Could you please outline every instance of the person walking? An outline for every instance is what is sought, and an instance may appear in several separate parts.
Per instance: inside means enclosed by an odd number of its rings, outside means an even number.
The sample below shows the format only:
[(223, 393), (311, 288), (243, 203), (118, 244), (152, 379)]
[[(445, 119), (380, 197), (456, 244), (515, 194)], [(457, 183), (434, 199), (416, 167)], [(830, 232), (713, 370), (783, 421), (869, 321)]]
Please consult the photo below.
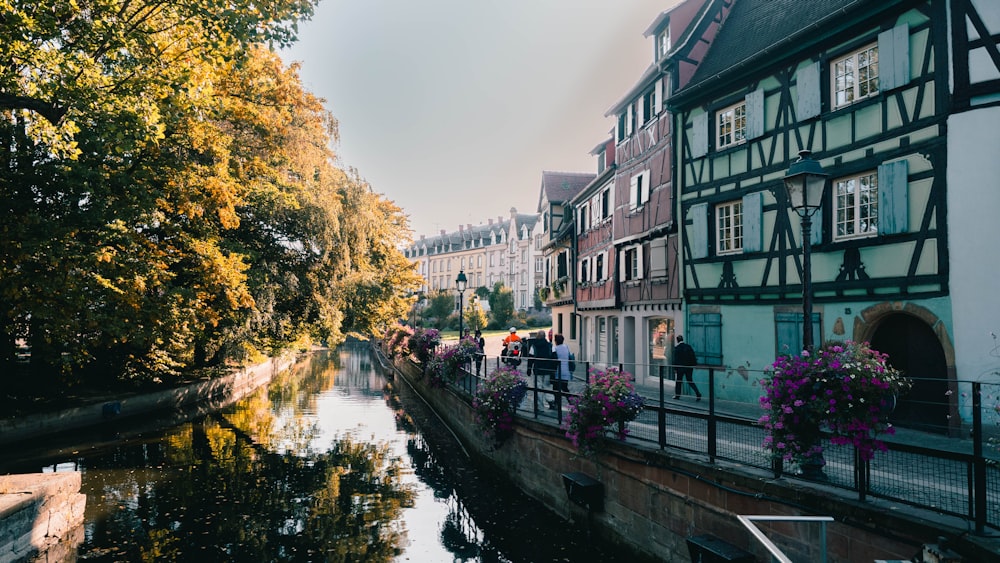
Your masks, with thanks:
[(693, 381), (693, 368), (697, 363), (697, 359), (693, 347), (686, 343), (682, 335), (676, 335), (676, 343), (673, 354), (674, 370), (676, 375), (674, 400), (679, 399), (683, 391), (683, 386), (685, 378), (696, 395), (696, 401), (700, 401), (702, 396), (698, 388)]
[(528, 339), (526, 345), (527, 349), (528, 361), (527, 372), (529, 376), (534, 375), (537, 387), (537, 378), (550, 378), (554, 370), (554, 363), (552, 359), (552, 346), (546, 338), (544, 331), (541, 330), (536, 333), (532, 334), (532, 338)]
[(554, 372), (551, 379), (551, 383), (555, 396), (555, 400), (548, 403), (549, 409), (561, 409), (563, 393), (569, 393), (569, 388), (568, 384), (572, 377), (572, 372), (570, 368), (570, 362), (573, 358), (568, 346), (564, 342), (564, 338), (562, 334), (555, 334), (554, 339), (555, 345), (552, 351), (551, 356), (556, 363)]
[(480, 377), (482, 365), (485, 357), (484, 351), (485, 349), (485, 341), (480, 330), (476, 328), (474, 338), (477, 348), (475, 355), (476, 369), (476, 375)]

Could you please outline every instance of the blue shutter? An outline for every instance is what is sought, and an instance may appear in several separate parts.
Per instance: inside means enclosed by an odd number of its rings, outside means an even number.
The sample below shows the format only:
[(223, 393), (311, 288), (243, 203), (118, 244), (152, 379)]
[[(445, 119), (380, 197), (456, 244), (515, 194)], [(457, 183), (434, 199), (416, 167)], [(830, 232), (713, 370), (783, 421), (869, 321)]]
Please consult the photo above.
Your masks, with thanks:
[(708, 113), (703, 113), (694, 116), (692, 119), (692, 129), (690, 133), (692, 157), (696, 158), (704, 156), (708, 153)]
[(821, 115), (821, 107), (820, 66), (818, 61), (798, 69), (796, 75), (796, 82), (797, 102), (796, 106), (797, 118), (800, 121)]
[(816, 245), (822, 243), (823, 214), (821, 209), (813, 214), (811, 225), (810, 240), (811, 244)]
[(745, 96), (746, 110), (746, 135), (747, 139), (754, 139), (763, 136), (765, 127), (764, 110), (764, 93), (763, 89), (759, 88)]
[(881, 33), (878, 37), (879, 83), (880, 90), (887, 91), (907, 84), (910, 79), (909, 31), (907, 23)]
[(708, 255), (708, 210), (706, 202), (692, 206), (689, 211), (692, 219), (692, 228), (688, 231), (691, 236), (691, 257), (696, 259), (701, 258), (706, 258)]
[(691, 314), (688, 320), (688, 332), (687, 341), (694, 348), (699, 364), (714, 365), (721, 365), (722, 361), (721, 334), (721, 314), (717, 313)]
[(762, 233), (762, 192), (754, 192), (743, 197), (742, 204), (743, 214), (742, 218), (743, 236), (743, 252), (760, 252), (763, 246)]
[(884, 164), (878, 167), (878, 226), (880, 234), (885, 235), (902, 233), (908, 231), (908, 163), (904, 160)]
[(776, 342), (776, 347), (775, 356), (790, 355), (798, 355), (802, 350), (801, 314), (789, 313), (775, 313)]

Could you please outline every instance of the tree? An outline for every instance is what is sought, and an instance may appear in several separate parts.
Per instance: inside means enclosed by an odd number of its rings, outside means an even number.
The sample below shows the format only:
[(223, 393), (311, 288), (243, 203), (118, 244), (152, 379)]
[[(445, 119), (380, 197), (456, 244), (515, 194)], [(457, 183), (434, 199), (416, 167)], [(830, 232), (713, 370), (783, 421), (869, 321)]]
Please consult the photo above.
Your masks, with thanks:
[(464, 315), (465, 324), (471, 331), (480, 330), (486, 327), (488, 320), (487, 316), (482, 307), (478, 295), (469, 300), (465, 308)]
[(494, 286), (489, 299), (491, 314), (495, 323), (499, 326), (507, 325), (514, 316), (515, 312), (513, 291), (501, 282), (497, 282)]
[(431, 324), (438, 329), (443, 328), (443, 321), (454, 312), (457, 304), (455, 295), (447, 291), (440, 290), (429, 293), (428, 298), (428, 304), (423, 313), (424, 323)]

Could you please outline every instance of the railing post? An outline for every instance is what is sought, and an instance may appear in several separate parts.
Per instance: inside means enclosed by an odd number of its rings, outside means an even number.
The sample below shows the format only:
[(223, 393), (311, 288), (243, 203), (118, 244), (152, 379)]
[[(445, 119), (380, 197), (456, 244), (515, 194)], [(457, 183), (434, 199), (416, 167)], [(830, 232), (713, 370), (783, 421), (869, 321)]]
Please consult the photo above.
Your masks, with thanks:
[(983, 454), (982, 402), (981, 395), (981, 382), (972, 382), (973, 451), (974, 477), (974, 514), (976, 534), (983, 535), (987, 518), (987, 495), (986, 472), (986, 461)]
[(715, 459), (717, 450), (717, 431), (715, 413), (715, 396), (714, 373), (714, 368), (709, 368), (708, 380), (709, 384), (708, 394), (709, 398), (708, 437), (708, 452), (710, 463), (715, 463)]
[(658, 426), (658, 435), (659, 445), (661, 449), (665, 449), (666, 443), (666, 423), (665, 400), (665, 383), (664, 379), (666, 366), (660, 364), (659, 369), (659, 393)]

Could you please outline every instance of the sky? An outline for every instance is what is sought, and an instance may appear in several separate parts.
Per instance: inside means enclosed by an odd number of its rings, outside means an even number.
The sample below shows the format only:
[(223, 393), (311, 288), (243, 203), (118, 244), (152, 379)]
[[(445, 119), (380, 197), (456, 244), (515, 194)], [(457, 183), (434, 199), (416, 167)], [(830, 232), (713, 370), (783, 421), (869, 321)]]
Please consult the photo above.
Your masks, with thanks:
[(609, 137), (615, 121), (603, 115), (632, 88), (653, 59), (653, 40), (642, 35), (659, 13), (670, 8), (680, 0), (321, 0), (312, 19), (299, 25), (299, 42), (281, 53), (287, 63), (300, 62), (300, 76), (306, 89), (325, 100), (325, 106), (339, 122), (340, 143), (335, 147), (341, 167), (355, 169), (376, 191), (397, 204), (408, 215), (415, 239), (509, 215), (512, 206), (520, 213), (537, 212), (542, 171), (596, 172), (596, 159), (589, 151)]

